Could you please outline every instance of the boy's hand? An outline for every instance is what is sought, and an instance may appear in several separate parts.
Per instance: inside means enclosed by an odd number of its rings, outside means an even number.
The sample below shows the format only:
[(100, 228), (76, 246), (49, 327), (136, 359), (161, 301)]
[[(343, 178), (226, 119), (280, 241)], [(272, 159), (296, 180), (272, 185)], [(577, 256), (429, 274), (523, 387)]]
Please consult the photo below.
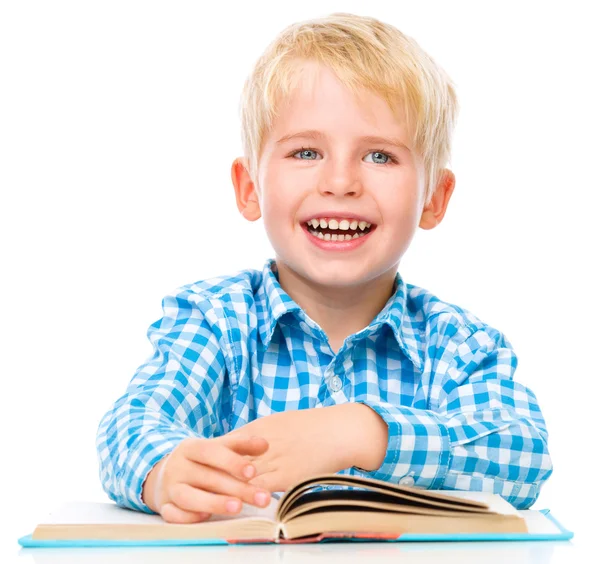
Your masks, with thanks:
[(249, 482), (272, 492), (284, 491), (299, 481), (321, 473), (334, 473), (352, 466), (375, 470), (380, 466), (385, 455), (388, 437), (387, 425), (373, 410), (362, 404), (349, 403), (335, 406), (283, 412), (260, 418), (232, 432), (228, 436), (258, 436), (266, 439), (269, 445), (267, 452), (249, 456), (257, 471), (257, 475)]
[(165, 521), (173, 523), (190, 523), (204, 521), (213, 513), (231, 515), (239, 513), (243, 502), (266, 508), (271, 499), (270, 493), (248, 482), (257, 473), (247, 456), (259, 456), (267, 450), (268, 444), (265, 440), (257, 437), (227, 435), (213, 439), (191, 438), (183, 440), (171, 453), (156, 464), (149, 474), (144, 484), (142, 495), (143, 501), (154, 511), (161, 514)]

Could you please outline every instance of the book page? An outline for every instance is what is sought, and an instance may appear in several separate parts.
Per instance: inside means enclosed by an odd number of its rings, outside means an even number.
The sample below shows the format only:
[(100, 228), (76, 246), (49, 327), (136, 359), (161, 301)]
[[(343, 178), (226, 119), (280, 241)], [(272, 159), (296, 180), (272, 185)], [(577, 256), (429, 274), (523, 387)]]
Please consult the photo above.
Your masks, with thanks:
[[(115, 525), (158, 525), (166, 523), (160, 515), (148, 514), (124, 508), (112, 503), (80, 502), (70, 502), (64, 504), (41, 521), (40, 524), (47, 525), (98, 525), (102, 524)], [(243, 503), (242, 511), (235, 516), (217, 515), (212, 515), (208, 521), (218, 521), (259, 517), (274, 520), (278, 500), (272, 498), (270, 505), (265, 508), (260, 508)]]
[(216, 521), (246, 518), (265, 518), (276, 522), (276, 513), (279, 500), (272, 496), (269, 506), (262, 508), (243, 503), (241, 513), (233, 517), (225, 515), (212, 515), (208, 521)]
[(285, 515), (290, 509), (303, 502), (308, 496), (312, 496), (317, 488), (321, 489), (325, 486), (327, 490), (336, 491), (335, 498), (353, 498), (353, 493), (345, 493), (365, 489), (385, 496), (413, 502), (424, 505), (449, 508), (466, 511), (490, 511), (487, 505), (468, 496), (451, 496), (447, 494), (448, 490), (428, 490), (411, 486), (390, 483), (363, 477), (330, 474), (318, 475), (297, 484), (287, 491), (280, 500), (277, 516), (277, 521), (283, 521)]
[(542, 513), (537, 510), (518, 510), (517, 514), (525, 519), (528, 531), (531, 534), (560, 534), (562, 533), (561, 529)]
[(445, 495), (461, 499), (481, 502), (487, 504), (492, 512), (493, 512), (505, 515), (519, 515), (518, 510), (498, 494), (494, 494), (489, 492), (473, 491), (445, 490), (428, 490), (429, 492), (436, 493), (442, 493)]

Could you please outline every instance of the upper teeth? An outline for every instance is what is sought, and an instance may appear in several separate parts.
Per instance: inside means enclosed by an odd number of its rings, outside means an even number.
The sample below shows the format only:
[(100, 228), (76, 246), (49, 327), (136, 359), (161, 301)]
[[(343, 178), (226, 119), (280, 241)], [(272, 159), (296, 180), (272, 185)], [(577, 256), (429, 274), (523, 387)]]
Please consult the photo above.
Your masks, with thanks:
[(315, 218), (306, 222), (314, 228), (320, 227), (324, 228), (346, 230), (350, 229), (355, 230), (358, 226), (362, 231), (366, 228), (371, 227), (371, 223), (349, 219), (344, 219), (340, 220), (323, 218)]

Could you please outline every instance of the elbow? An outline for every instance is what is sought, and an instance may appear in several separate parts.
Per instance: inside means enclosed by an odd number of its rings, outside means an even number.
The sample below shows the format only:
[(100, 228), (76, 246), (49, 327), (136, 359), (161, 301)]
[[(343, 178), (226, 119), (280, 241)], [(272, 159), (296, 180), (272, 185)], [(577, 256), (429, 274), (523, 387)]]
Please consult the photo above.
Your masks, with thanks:
[(542, 487), (551, 475), (553, 471), (553, 464), (548, 450), (546, 441), (540, 438), (533, 441), (531, 451), (521, 453), (521, 460), (520, 464), (523, 480), (516, 483), (506, 482), (507, 489), (510, 490), (512, 485), (512, 491), (506, 499), (518, 509), (528, 509), (537, 501)]
[(98, 427), (96, 437), (96, 449), (100, 482), (103, 489), (110, 499), (120, 505), (119, 480), (120, 470), (118, 462), (118, 452), (115, 448), (116, 438), (116, 425), (112, 410), (104, 415)]

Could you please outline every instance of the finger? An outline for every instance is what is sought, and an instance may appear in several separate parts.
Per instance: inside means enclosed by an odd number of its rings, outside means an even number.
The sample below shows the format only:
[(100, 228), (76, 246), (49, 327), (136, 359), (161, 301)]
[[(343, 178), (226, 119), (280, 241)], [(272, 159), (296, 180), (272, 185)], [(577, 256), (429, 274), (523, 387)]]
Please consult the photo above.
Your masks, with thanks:
[(248, 437), (237, 433), (229, 434), (222, 437), (224, 444), (239, 454), (253, 456), (257, 456), (267, 451), (269, 447), (267, 440), (261, 437), (253, 436)]
[(257, 476), (249, 481), (248, 484), (252, 485), (270, 492), (285, 492), (289, 486), (289, 480), (286, 480), (279, 472), (271, 471)]
[(251, 478), (256, 474), (256, 470), (243, 455), (236, 453), (222, 442), (201, 439), (198, 441), (191, 441), (183, 446), (184, 449), (183, 454), (187, 459), (202, 465), (209, 466), (222, 470), (241, 480), (245, 481)]
[(184, 483), (173, 484), (168, 489), (169, 500), (180, 509), (189, 512), (205, 512), (213, 514), (228, 515), (233, 515), (239, 513), (242, 507), (242, 502), (233, 496), (221, 495), (209, 492), (196, 488)]
[(183, 510), (172, 503), (166, 503), (161, 507), (160, 514), (166, 522), (184, 524), (201, 522), (210, 518), (210, 514), (205, 512), (192, 512)]
[(262, 507), (266, 507), (269, 503), (271, 499), (270, 492), (254, 485), (249, 485), (244, 481), (240, 481), (224, 471), (207, 466), (198, 464), (189, 460), (185, 460), (181, 470), (181, 477), (180, 482), (188, 484), (194, 487), (208, 492), (232, 496), (241, 500), (246, 503)]

